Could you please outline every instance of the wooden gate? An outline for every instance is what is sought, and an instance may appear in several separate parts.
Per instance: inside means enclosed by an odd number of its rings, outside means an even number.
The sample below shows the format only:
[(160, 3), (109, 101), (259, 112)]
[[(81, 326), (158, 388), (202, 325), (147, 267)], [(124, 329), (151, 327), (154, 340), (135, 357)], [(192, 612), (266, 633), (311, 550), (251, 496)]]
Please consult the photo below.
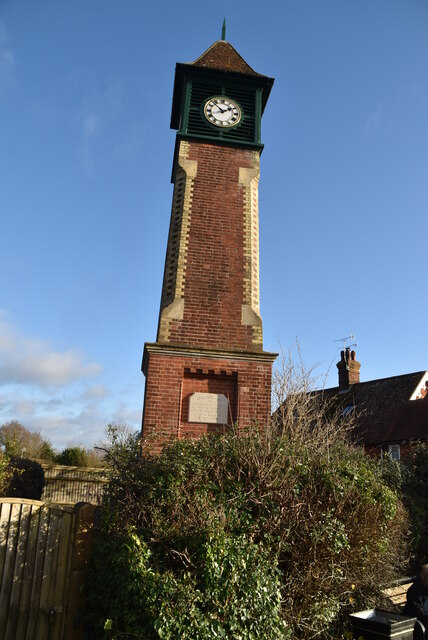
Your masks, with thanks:
[[(0, 638), (7, 640), (61, 640), (81, 637), (82, 622), (79, 618), (79, 608), (82, 604), (79, 589), (89, 556), (90, 546), (83, 538), (93, 526), (94, 507), (90, 505), (78, 505), (74, 508), (50, 505), (37, 501), (3, 497), (0, 501)], [(90, 507), (92, 521), (90, 526), (82, 526), (81, 512)], [(89, 521), (86, 510), (85, 525)]]

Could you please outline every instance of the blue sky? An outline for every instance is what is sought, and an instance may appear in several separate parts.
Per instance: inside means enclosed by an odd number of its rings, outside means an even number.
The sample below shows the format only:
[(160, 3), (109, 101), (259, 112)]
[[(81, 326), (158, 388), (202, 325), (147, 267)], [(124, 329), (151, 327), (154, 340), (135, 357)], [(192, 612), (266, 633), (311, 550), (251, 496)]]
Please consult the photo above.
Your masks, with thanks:
[(260, 187), (260, 239), (261, 299), (265, 350), (289, 349), (298, 337), (305, 362), (335, 385), (339, 338), (355, 333), (362, 380), (428, 369), (427, 309), (428, 167), (428, 3), (424, 0), (294, 0), (217, 4), (189, 0), (151, 3), (142, 0), (0, 1), (0, 423), (15, 418), (49, 438), (57, 448), (76, 443), (88, 446), (102, 439), (108, 421), (140, 426), (144, 381), (140, 369), (143, 343), (155, 339), (172, 192), (170, 176), (175, 136), (169, 125), (175, 62), (193, 61), (219, 37), (226, 9), (227, 38), (254, 69), (276, 79), (262, 123), (263, 152)]

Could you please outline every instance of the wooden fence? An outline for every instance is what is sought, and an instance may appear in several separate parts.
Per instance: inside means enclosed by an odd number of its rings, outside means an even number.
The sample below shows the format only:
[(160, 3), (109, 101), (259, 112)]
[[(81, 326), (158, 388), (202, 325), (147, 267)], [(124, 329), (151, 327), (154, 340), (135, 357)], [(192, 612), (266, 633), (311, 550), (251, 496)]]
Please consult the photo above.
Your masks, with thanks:
[(51, 464), (43, 461), (38, 461), (41, 465), (43, 469), (45, 478), (45, 484), (42, 496), (42, 500), (46, 502), (73, 505), (79, 502), (86, 502), (97, 505), (101, 504), (104, 489), (108, 483), (105, 469), (93, 468), (74, 467)]
[(84, 599), (81, 588), (85, 580), (93, 538), (96, 533), (95, 521), (97, 510), (93, 505), (78, 504), (74, 507), (50, 506), (38, 501), (9, 498), (0, 498), (0, 638), (7, 640), (78, 640), (82, 637)]

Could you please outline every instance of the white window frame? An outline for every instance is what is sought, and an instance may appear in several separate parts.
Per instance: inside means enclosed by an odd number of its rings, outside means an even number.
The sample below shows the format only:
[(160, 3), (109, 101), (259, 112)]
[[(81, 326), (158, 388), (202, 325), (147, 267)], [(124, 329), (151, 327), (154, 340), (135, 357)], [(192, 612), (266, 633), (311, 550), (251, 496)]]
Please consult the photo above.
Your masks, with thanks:
[(389, 459), (395, 461), (399, 461), (401, 457), (401, 449), (400, 444), (394, 443), (396, 444), (388, 444), (388, 453)]

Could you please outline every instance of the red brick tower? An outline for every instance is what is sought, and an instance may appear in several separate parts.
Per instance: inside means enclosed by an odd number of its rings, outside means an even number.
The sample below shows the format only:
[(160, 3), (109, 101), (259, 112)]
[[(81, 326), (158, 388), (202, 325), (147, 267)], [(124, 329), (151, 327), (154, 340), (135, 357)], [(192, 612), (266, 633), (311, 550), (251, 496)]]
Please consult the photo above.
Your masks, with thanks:
[(253, 424), (266, 425), (270, 418), (271, 371), (276, 354), (264, 352), (259, 301), (258, 197), (259, 161), (263, 146), (260, 139), (261, 117), (274, 80), (253, 71), (229, 43), (220, 39), (192, 64), (177, 64), (170, 127), (178, 130), (173, 165), (174, 189), (157, 337), (156, 343), (145, 343), (142, 369), (146, 377), (146, 385), (143, 418), (143, 437), (156, 433), (155, 441), (158, 445), (173, 437), (197, 436), (209, 432), (220, 432), (236, 421), (241, 427)]

